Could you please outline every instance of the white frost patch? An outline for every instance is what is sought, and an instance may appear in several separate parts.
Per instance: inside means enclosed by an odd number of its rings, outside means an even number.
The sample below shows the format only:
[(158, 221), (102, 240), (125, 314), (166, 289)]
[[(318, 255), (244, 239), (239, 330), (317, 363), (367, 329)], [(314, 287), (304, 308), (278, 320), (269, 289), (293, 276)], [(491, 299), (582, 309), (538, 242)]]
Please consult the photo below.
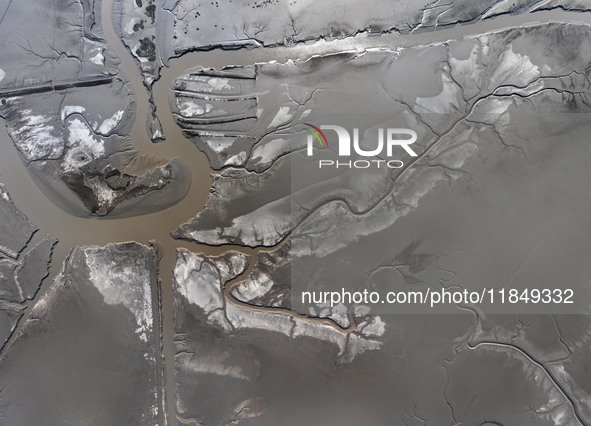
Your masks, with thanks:
[(2, 81), (5, 77), (6, 74), (4, 70), (0, 69), (0, 81)]
[(111, 117), (103, 121), (98, 130), (99, 133), (106, 135), (110, 133), (113, 129), (115, 129), (121, 120), (123, 116), (125, 111), (121, 110), (117, 112)]
[[(591, 395), (586, 392), (582, 387), (577, 385), (577, 381), (565, 368), (563, 364), (550, 365), (550, 368), (557, 378), (557, 381), (563, 385), (567, 394), (572, 395), (576, 399), (584, 406), (591, 407)], [(561, 394), (557, 402), (562, 402), (563, 400)], [(548, 395), (549, 400), (552, 400), (551, 395)]]
[(379, 315), (371, 318), (370, 322), (365, 322), (359, 325), (359, 332), (365, 336), (383, 336), (385, 329), (385, 324)]
[(66, 152), (62, 166), (64, 171), (68, 172), (77, 170), (87, 164), (103, 156), (105, 152), (103, 140), (95, 136), (89, 126), (84, 122), (78, 118), (73, 118), (67, 125), (68, 134)]
[(289, 140), (282, 138), (277, 138), (257, 145), (252, 154), (252, 158), (263, 164), (267, 164), (273, 161), (280, 155), (288, 151), (292, 146)]
[[(491, 70), (486, 64), (496, 59), (489, 57), (489, 37), (478, 37), (468, 59), (462, 60), (450, 57), (451, 71), (454, 78), (464, 89), (466, 97), (473, 97), (481, 93), (485, 94), (493, 91), (498, 94), (507, 94), (517, 91), (517, 87), (526, 87), (532, 83), (541, 76), (540, 68), (533, 64), (527, 56), (514, 52), (511, 44), (499, 55), (496, 68)], [(528, 87), (529, 91), (539, 90), (544, 85), (540, 83), (535, 87)], [(545, 73), (549, 73), (550, 68), (544, 66)], [(485, 79), (488, 74), (490, 78)], [(508, 87), (501, 87), (508, 84)]]
[(229, 320), (236, 329), (258, 329), (271, 331), (281, 333), (289, 337), (292, 329), (294, 325), (288, 316), (275, 313), (249, 309), (245, 309), (231, 304), (227, 304), (226, 309), (226, 313)]
[(513, 103), (513, 99), (499, 99), (495, 98), (487, 101), (485, 105), (486, 105), (486, 112), (490, 114), (502, 115), (506, 112)]
[(233, 291), (234, 296), (238, 299), (247, 302), (258, 297), (264, 296), (273, 287), (274, 283), (266, 273), (259, 273), (255, 276), (251, 275), (247, 280), (236, 287)]
[(231, 89), (231, 87), (228, 83), (229, 79), (225, 78), (213, 77), (208, 80), (208, 84), (216, 91), (221, 91), (224, 89)]
[(148, 263), (148, 252), (138, 253), (122, 253), (104, 248), (95, 247), (84, 249), (87, 265), (89, 269), (91, 282), (103, 295), (105, 303), (112, 305), (122, 304), (134, 315), (138, 327), (135, 331), (143, 342), (148, 342), (148, 336), (153, 330), (151, 287), (150, 269)]
[(230, 80), (227, 78), (215, 77), (206, 77), (202, 75), (196, 75), (186, 75), (181, 78), (186, 81), (190, 91), (207, 93), (220, 92), (224, 91), (226, 89), (232, 89), (232, 87), (229, 83)]
[(471, 98), (479, 94), (482, 89), (480, 86), (484, 73), (488, 70), (482, 66), (480, 57), (485, 49), (484, 45), (487, 41), (487, 39), (483, 40), (474, 40), (475, 44), (468, 58), (464, 60), (451, 57), (448, 59), (451, 66), (451, 74), (458, 83), (463, 87), (465, 96)]
[(28, 160), (38, 160), (44, 158), (55, 158), (59, 157), (63, 154), (64, 144), (63, 140), (51, 134), (55, 131), (51, 117), (39, 115), (31, 115), (32, 111), (30, 109), (22, 110), (23, 121), (18, 124), (18, 128), (13, 128), (12, 135), (16, 141), (18, 148)]
[(183, 117), (191, 117), (203, 115), (205, 111), (201, 106), (193, 102), (187, 101), (179, 105), (179, 111)]
[(348, 309), (343, 303), (339, 303), (339, 304), (331, 308), (328, 303), (325, 304), (321, 304), (317, 307), (321, 308), (317, 314), (311, 306), (310, 310), (310, 314), (322, 318), (328, 318), (332, 320), (336, 323), (342, 328), (346, 328), (350, 326), (350, 323), (348, 315)]
[(198, 306), (208, 315), (214, 310), (223, 308), (223, 301), (221, 293), (221, 284), (217, 270), (214, 266), (207, 262), (200, 256), (188, 253), (183, 253), (183, 259), (178, 260), (174, 270), (175, 280), (179, 293), (183, 295), (189, 302)]
[(125, 28), (125, 31), (129, 34), (133, 34), (134, 32), (134, 27), (135, 25), (140, 23), (141, 19), (136, 17), (129, 20)]
[(148, 58), (144, 57), (145, 56), (140, 56), (137, 52), (140, 47), (140, 44), (138, 43), (131, 49), (133, 54), (140, 62), (141, 63), (147, 63), (149, 62)]
[(190, 302), (201, 308), (206, 315), (210, 315), (210, 322), (217, 323), (226, 329), (228, 325), (224, 318), (219, 316), (219, 311), (224, 307), (221, 288), (223, 284), (241, 273), (245, 269), (247, 260), (246, 256), (238, 253), (229, 253), (222, 257), (205, 258), (204, 256), (184, 250), (178, 250), (176, 263), (174, 271), (176, 290)]
[(307, 321), (299, 319), (293, 319), (296, 323), (293, 333), (293, 337), (304, 336), (312, 337), (323, 341), (335, 344), (339, 349), (339, 356), (343, 354), (346, 347), (347, 335), (337, 330), (331, 326), (323, 323)]
[(289, 107), (280, 107), (280, 108), (270, 124), (269, 124), (268, 128), (276, 127), (284, 124), (290, 121), (293, 115), (289, 113), (291, 112)]
[(92, 188), (93, 192), (101, 206), (108, 207), (112, 206), (117, 196), (117, 192), (108, 186), (104, 180), (96, 179), (91, 180), (87, 180), (86, 184)]
[(341, 326), (341, 327), (346, 328), (350, 326), (350, 323), (348, 315), (348, 309), (344, 304), (340, 303), (333, 307), (331, 315), (328, 317), (331, 319)]
[(236, 252), (232, 252), (227, 255), (223, 257), (219, 258), (212, 259), (217, 267), (222, 281), (226, 282), (234, 278), (240, 274), (244, 271), (247, 265), (247, 259), (246, 255)]
[(233, 219), (230, 226), (222, 228), (217, 227), (212, 229), (200, 229), (189, 233), (194, 239), (211, 244), (222, 244), (226, 243), (228, 238), (234, 237), (239, 238), (244, 244), (249, 245), (254, 244), (271, 245), (276, 244), (282, 234), (289, 231), (293, 226), (292, 217), (286, 217), (283, 208), (286, 199), (278, 199), (254, 211)]
[(246, 161), (247, 157), (247, 153), (243, 151), (238, 154), (233, 156), (229, 158), (225, 161), (225, 165), (241, 165)]
[(540, 76), (540, 72), (539, 68), (531, 62), (528, 56), (518, 54), (513, 51), (513, 46), (510, 44), (500, 57), (500, 64), (495, 70), (491, 78), (491, 83), (495, 86), (499, 86), (508, 82), (516, 86), (525, 86)]
[(234, 144), (235, 138), (223, 138), (219, 137), (215, 139), (210, 139), (206, 140), (206, 144), (216, 153), (220, 153), (230, 148)]
[(73, 105), (67, 105), (62, 108), (61, 113), (61, 118), (62, 122), (69, 116), (72, 114), (77, 113), (81, 114), (85, 112), (86, 111), (85, 107), (81, 106)]
[(354, 308), (354, 313), (356, 317), (362, 317), (368, 315), (371, 310), (371, 308), (365, 305), (356, 305)]
[(192, 101), (187, 100), (182, 102), (177, 98), (176, 102), (180, 113), (184, 117), (189, 118), (203, 115), (208, 113), (212, 110), (213, 106), (212, 104), (205, 104), (204, 106)]
[(551, 418), (555, 426), (568, 426), (574, 420), (572, 417), (572, 413), (569, 406), (567, 404), (563, 404), (563, 405), (555, 408), (551, 413)]
[(258, 329), (282, 333), (293, 338), (300, 336), (305, 336), (324, 341), (336, 345), (339, 349), (340, 362), (351, 362), (357, 355), (366, 351), (379, 349), (383, 343), (351, 334), (349, 336), (349, 343), (347, 343), (347, 334), (340, 331), (330, 325), (312, 320), (306, 320), (276, 313), (262, 310), (247, 309), (229, 303), (226, 307), (227, 316), (236, 329)]
[(8, 193), (3, 185), (1, 185), (0, 188), (0, 194), (1, 196), (5, 201), (10, 203), (11, 201), (11, 200)]
[(103, 54), (103, 49), (100, 49), (96, 55), (90, 58), (90, 61), (95, 64), (100, 65), (104, 65), (105, 59), (104, 55)]
[(382, 343), (378, 341), (366, 339), (355, 334), (350, 334), (349, 340), (346, 353), (344, 355), (339, 361), (342, 363), (349, 363), (353, 361), (357, 356), (367, 351), (374, 350), (378, 350), (382, 347)]
[(241, 380), (249, 381), (249, 377), (240, 366), (232, 365), (227, 353), (221, 354), (217, 353), (200, 353), (198, 358), (193, 354), (184, 353), (177, 355), (177, 367), (183, 372), (187, 373), (210, 374), (223, 377), (230, 377)]
[(482, 19), (490, 18), (495, 16), (513, 11), (516, 7), (514, 6), (521, 6), (525, 3), (521, 0), (502, 0), (496, 4), (487, 11), (482, 17)]
[(503, 97), (501, 98), (490, 98), (480, 103), (475, 107), (473, 112), (479, 121), (493, 125), (501, 135), (506, 133), (505, 126), (511, 122), (511, 114), (508, 112), (510, 107), (514, 104), (514, 100), (509, 97)]
[(188, 232), (188, 234), (194, 239), (198, 241), (204, 241), (208, 244), (222, 244), (226, 241), (222, 237), (222, 232), (225, 231), (221, 228), (217, 227), (213, 229), (200, 230)]

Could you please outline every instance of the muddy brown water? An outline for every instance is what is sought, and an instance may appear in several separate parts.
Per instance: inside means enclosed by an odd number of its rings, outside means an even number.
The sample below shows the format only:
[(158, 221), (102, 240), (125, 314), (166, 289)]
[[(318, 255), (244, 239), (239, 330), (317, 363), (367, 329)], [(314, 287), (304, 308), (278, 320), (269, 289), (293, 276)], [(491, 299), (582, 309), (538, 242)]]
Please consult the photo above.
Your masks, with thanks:
[[(431, 32), (406, 35), (389, 34), (375, 37), (364, 34), (340, 40), (303, 43), (288, 47), (199, 52), (191, 52), (170, 61), (169, 66), (162, 70), (162, 76), (154, 85), (154, 99), (166, 138), (164, 143), (152, 144), (147, 133), (145, 121), (149, 113), (149, 96), (143, 84), (136, 62), (114, 31), (111, 20), (103, 20), (104, 32), (108, 43), (121, 61), (120, 67), (133, 86), (136, 98), (136, 117), (131, 135), (134, 145), (140, 152), (168, 158), (179, 157), (190, 168), (192, 182), (190, 191), (184, 200), (166, 210), (134, 217), (118, 218), (77, 217), (66, 213), (45, 196), (29, 175), (5, 129), (0, 129), (0, 176), (16, 205), (40, 230), (30, 243), (35, 243), (48, 233), (59, 239), (51, 269), (50, 278), (45, 281), (37, 298), (46, 291), (72, 247), (82, 245), (104, 245), (112, 242), (137, 241), (146, 244), (151, 240), (158, 241), (162, 256), (160, 266), (162, 286), (163, 344), (165, 360), (168, 424), (176, 426), (174, 373), (172, 291), (173, 268), (176, 248), (181, 247), (208, 255), (219, 255), (233, 249), (252, 256), (257, 250), (231, 246), (213, 247), (175, 240), (169, 234), (202, 209), (209, 192), (212, 171), (205, 155), (183, 136), (179, 128), (174, 122), (169, 103), (173, 80), (188, 69), (198, 66), (219, 68), (229, 65), (247, 65), (271, 61), (304, 60), (312, 56), (366, 48), (386, 47), (391, 49), (429, 44), (483, 33), (521, 25), (531, 25), (548, 22), (591, 23), (591, 13), (552, 11), (500, 17), (482, 22)], [(104, 0), (102, 8), (103, 16), (112, 16), (112, 0)], [(29, 313), (29, 307), (19, 325), (23, 324)]]

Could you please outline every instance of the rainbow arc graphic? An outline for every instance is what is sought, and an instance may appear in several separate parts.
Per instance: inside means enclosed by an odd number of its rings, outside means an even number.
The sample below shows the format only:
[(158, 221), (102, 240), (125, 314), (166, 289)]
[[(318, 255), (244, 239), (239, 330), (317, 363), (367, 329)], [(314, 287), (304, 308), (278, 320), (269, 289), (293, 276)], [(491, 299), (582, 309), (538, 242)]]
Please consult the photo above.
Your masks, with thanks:
[(321, 146), (325, 146), (328, 147), (328, 141), (323, 131), (318, 127), (314, 125), (308, 123), (304, 123), (304, 125), (308, 126), (308, 130), (314, 137), (317, 140)]

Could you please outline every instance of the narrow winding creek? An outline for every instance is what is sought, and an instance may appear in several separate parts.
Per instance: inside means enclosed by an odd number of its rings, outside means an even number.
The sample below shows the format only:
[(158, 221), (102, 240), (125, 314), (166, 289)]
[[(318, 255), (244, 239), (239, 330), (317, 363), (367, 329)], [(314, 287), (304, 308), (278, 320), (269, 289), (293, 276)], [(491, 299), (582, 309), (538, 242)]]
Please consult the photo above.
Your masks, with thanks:
[[(131, 82), (136, 98), (136, 117), (131, 135), (133, 143), (139, 152), (169, 158), (179, 157), (190, 169), (192, 181), (190, 191), (183, 201), (163, 211), (134, 217), (120, 218), (77, 217), (64, 212), (47, 198), (29, 175), (5, 129), (0, 129), (1, 147), (0, 164), (1, 176), (15, 204), (41, 230), (33, 238), (32, 245), (48, 234), (60, 239), (54, 254), (50, 273), (37, 297), (41, 296), (51, 284), (72, 247), (83, 245), (103, 245), (114, 242), (137, 241), (146, 244), (156, 240), (162, 257), (160, 264), (161, 296), (163, 328), (162, 333), (165, 364), (168, 423), (176, 426), (174, 395), (174, 339), (172, 282), (176, 248), (183, 247), (189, 250), (215, 256), (234, 250), (251, 256), (251, 264), (246, 274), (252, 269), (254, 256), (259, 250), (236, 246), (211, 247), (173, 239), (170, 233), (201, 210), (207, 198), (212, 180), (210, 175), (212, 171), (205, 155), (183, 136), (179, 127), (175, 123), (169, 105), (173, 80), (189, 68), (198, 66), (218, 68), (229, 65), (247, 65), (275, 60), (282, 62), (342, 51), (376, 47), (398, 48), (415, 46), (480, 34), (513, 26), (530, 25), (545, 22), (581, 22), (591, 25), (591, 15), (573, 12), (553, 11), (502, 17), (472, 24), (437, 31), (406, 35), (389, 34), (374, 38), (361, 33), (355, 37), (327, 42), (323, 41), (280, 48), (265, 48), (201, 52), (190, 52), (170, 61), (169, 66), (163, 69), (161, 78), (154, 85), (153, 96), (166, 138), (166, 141), (156, 144), (151, 142), (146, 130), (145, 119), (149, 113), (149, 96), (144, 86), (135, 60), (117, 35), (109, 18), (102, 21), (107, 42), (121, 62), (120, 69)], [(112, 16), (112, 0), (104, 0), (102, 7), (102, 16)], [(24, 323), (30, 311), (30, 306), (18, 326)], [(17, 333), (13, 333), (9, 346)]]

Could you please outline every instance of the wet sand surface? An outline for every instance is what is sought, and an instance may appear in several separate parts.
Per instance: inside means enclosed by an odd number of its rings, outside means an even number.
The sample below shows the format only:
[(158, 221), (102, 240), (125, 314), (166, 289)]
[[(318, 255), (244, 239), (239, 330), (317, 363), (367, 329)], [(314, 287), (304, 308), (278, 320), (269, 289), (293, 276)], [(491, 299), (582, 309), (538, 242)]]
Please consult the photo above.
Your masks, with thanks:
[[(146, 130), (145, 120), (150, 110), (149, 97), (134, 59), (116, 35), (111, 20), (103, 19), (105, 37), (121, 62), (120, 67), (132, 83), (136, 99), (136, 116), (131, 135), (134, 146), (143, 153), (182, 160), (191, 172), (191, 187), (185, 199), (173, 206), (160, 212), (127, 218), (76, 217), (65, 212), (46, 197), (29, 175), (5, 129), (0, 132), (2, 148), (0, 160), (3, 181), (16, 205), (40, 231), (35, 237), (37, 242), (46, 233), (59, 239), (54, 255), (49, 278), (45, 281), (40, 293), (48, 290), (72, 247), (88, 245), (106, 245), (114, 242), (135, 241), (145, 244), (157, 240), (162, 259), (160, 263), (160, 276), (162, 283), (163, 344), (166, 370), (166, 387), (169, 424), (176, 425), (176, 413), (174, 405), (175, 383), (172, 271), (176, 258), (176, 249), (180, 247), (209, 256), (218, 256), (232, 250), (251, 255), (251, 263), (259, 250), (235, 246), (212, 247), (173, 239), (169, 234), (202, 209), (210, 189), (212, 171), (205, 155), (183, 136), (179, 127), (174, 121), (169, 105), (173, 81), (188, 69), (198, 66), (219, 68), (229, 65), (248, 65), (261, 62), (307, 59), (312, 56), (352, 49), (379, 47), (395, 48), (416, 46), (495, 31), (505, 28), (547, 22), (579, 22), (591, 24), (591, 16), (573, 12), (552, 11), (501, 17), (455, 28), (402, 36), (391, 34), (373, 38), (363, 34), (347, 39), (284, 47), (229, 51), (191, 52), (171, 61), (154, 87), (154, 99), (166, 140), (156, 144), (152, 143)], [(103, 3), (103, 16), (111, 16), (111, 0)], [(270, 360), (281, 356), (273, 353)], [(295, 379), (288, 375), (284, 381)], [(30, 312), (30, 307), (25, 313), (25, 318)]]

